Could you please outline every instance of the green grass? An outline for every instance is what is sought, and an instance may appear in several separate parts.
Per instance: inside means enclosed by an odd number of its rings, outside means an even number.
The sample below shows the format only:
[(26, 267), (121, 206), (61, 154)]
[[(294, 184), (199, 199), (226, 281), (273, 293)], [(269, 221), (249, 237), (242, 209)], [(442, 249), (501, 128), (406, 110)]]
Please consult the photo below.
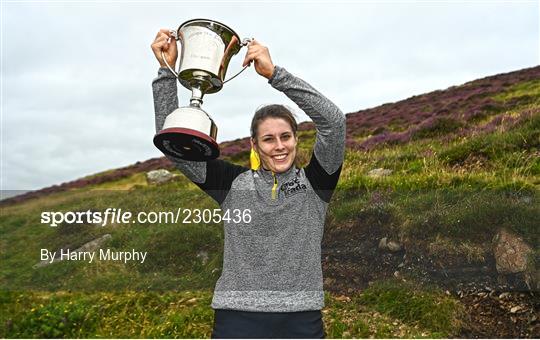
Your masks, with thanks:
[(393, 280), (377, 282), (361, 293), (356, 299), (357, 304), (373, 308), (378, 311), (384, 314), (400, 320), (407, 324), (417, 325), (423, 329), (430, 330), (430, 337), (450, 337), (456, 329), (459, 329), (459, 317), (462, 310), (455, 300), (434, 288), (426, 287), (419, 287), (415, 284)]
[[(358, 189), (369, 191), (384, 188), (399, 190), (431, 189), (438, 188), (471, 188), (479, 190), (492, 189), (535, 190), (540, 183), (539, 176), (540, 164), (538, 154), (540, 150), (540, 114), (537, 113), (513, 129), (491, 133), (456, 139), (446, 143), (436, 139), (420, 140), (401, 145), (387, 147), (365, 152), (348, 151), (338, 187), (342, 189)], [(368, 171), (375, 168), (385, 168), (395, 171), (391, 176), (373, 180), (367, 176)]]
[(421, 287), (405, 281), (391, 280), (387, 281), (375, 281), (373, 285), (361, 292), (355, 293), (350, 296), (336, 296), (326, 293), (325, 306), (323, 310), (327, 338), (445, 338), (455, 336), (461, 325), (460, 317), (463, 310), (456, 300), (433, 287)]
[[(492, 161), (502, 168), (514, 168), (510, 164), (502, 163), (506, 161), (508, 156), (529, 151), (533, 153), (540, 148), (540, 113), (526, 120), (525, 124), (520, 125), (520, 126), (509, 131), (498, 131), (492, 134), (476, 136), (471, 138), (465, 138), (454, 144), (440, 153), (439, 159), (448, 164), (453, 165), (462, 163), (471, 157), (478, 157)], [(497, 164), (499, 160), (502, 164)]]
[[(214, 312), (210, 306), (212, 295), (211, 290), (186, 290), (161, 293), (133, 291), (84, 293), (76, 292), (38, 292), (0, 291), (0, 307), (5, 312), (0, 315), (0, 337), (47, 338), (102, 338), (209, 338), (212, 330)], [(459, 310), (454, 301), (438, 292), (412, 292), (411, 288), (395, 283), (389, 290), (370, 288), (360, 295), (356, 295), (351, 298), (326, 293), (323, 314), (324, 329), (328, 338), (377, 337), (446, 337), (452, 334), (451, 326), (456, 324), (455, 316)]]
[(4, 312), (0, 318), (0, 333), (1, 337), (46, 338), (91, 338), (207, 338), (211, 336), (213, 312), (209, 307), (211, 299), (211, 291), (191, 291), (160, 293), (151, 292), (145, 293), (129, 291), (113, 293), (55, 293), (33, 292), (0, 292), (0, 304)]
[(439, 117), (433, 125), (419, 129), (413, 136), (413, 140), (415, 139), (432, 138), (439, 137), (456, 131), (460, 128), (464, 126), (464, 123), (451, 117)]
[(508, 101), (514, 99), (521, 99), (521, 102), (525, 102), (527, 104), (531, 102), (536, 102), (537, 104), (540, 100), (540, 80), (530, 80), (532, 81), (518, 83), (510, 87), (505, 91), (494, 96), (493, 98), (498, 101), (503, 102)]

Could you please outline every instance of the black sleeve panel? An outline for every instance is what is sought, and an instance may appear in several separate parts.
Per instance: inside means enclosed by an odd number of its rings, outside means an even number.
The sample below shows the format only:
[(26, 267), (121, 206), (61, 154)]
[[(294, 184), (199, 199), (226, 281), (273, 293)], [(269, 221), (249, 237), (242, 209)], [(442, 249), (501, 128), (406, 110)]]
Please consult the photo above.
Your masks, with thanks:
[(304, 170), (307, 178), (317, 194), (321, 199), (327, 203), (329, 203), (332, 196), (333, 192), (337, 185), (341, 171), (342, 165), (332, 174), (328, 174), (321, 165), (317, 159), (314, 152), (313, 153), (310, 162), (305, 168)]
[(204, 183), (193, 182), (221, 205), (225, 199), (235, 178), (242, 173), (249, 170), (248, 168), (217, 159), (217, 160), (206, 161), (206, 178)]

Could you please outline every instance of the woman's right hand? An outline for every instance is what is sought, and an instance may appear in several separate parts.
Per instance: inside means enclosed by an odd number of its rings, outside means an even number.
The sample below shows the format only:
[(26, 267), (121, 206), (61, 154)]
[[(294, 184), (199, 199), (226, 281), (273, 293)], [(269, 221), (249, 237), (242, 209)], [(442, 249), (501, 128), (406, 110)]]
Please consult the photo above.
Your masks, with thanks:
[(161, 29), (157, 34), (155, 39), (151, 45), (152, 50), (161, 67), (167, 67), (167, 66), (162, 57), (162, 50), (167, 62), (171, 67), (171, 68), (176, 69), (176, 62), (178, 54), (176, 41), (168, 29)]

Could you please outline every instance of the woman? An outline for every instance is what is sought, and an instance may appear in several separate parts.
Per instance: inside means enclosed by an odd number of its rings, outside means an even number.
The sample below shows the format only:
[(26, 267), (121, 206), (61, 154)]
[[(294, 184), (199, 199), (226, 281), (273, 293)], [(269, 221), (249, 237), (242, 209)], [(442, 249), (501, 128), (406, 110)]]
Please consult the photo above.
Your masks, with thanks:
[[(344, 156), (345, 134), (345, 116), (335, 105), (305, 82), (272, 63), (268, 49), (254, 40), (249, 46), (244, 61), (244, 66), (254, 62), (256, 73), (268, 79), (268, 83), (294, 101), (315, 122), (317, 134), (313, 153), (308, 166), (300, 170), (294, 165), (297, 149), (297, 123), (289, 110), (281, 105), (270, 105), (257, 110), (251, 123), (252, 169), (217, 160), (199, 163), (168, 157), (187, 177), (218, 202), (223, 212), (249, 212), (249, 219), (224, 219), (224, 254), (222, 275), (217, 281), (211, 306), (216, 310), (212, 338), (324, 338), (321, 310), (324, 306), (323, 280), (321, 262), (321, 244), (327, 207), (339, 177)], [(161, 66), (157, 78), (152, 82), (156, 117), (156, 131), (160, 130), (167, 115), (178, 107), (176, 80), (160, 56), (163, 50), (169, 65), (176, 65), (177, 51), (175, 41), (169, 43), (169, 30), (161, 30), (152, 45), (152, 49)]]

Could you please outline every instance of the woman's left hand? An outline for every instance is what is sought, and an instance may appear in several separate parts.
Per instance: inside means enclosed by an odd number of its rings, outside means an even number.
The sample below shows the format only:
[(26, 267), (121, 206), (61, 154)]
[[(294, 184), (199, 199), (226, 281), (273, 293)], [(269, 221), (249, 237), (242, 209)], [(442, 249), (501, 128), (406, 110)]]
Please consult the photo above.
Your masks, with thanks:
[(270, 79), (274, 71), (275, 66), (272, 62), (269, 51), (267, 47), (262, 45), (258, 42), (256, 40), (252, 40), (248, 46), (248, 50), (245, 57), (243, 64), (244, 67), (249, 65), (254, 60), (255, 69), (257, 73), (266, 78)]

